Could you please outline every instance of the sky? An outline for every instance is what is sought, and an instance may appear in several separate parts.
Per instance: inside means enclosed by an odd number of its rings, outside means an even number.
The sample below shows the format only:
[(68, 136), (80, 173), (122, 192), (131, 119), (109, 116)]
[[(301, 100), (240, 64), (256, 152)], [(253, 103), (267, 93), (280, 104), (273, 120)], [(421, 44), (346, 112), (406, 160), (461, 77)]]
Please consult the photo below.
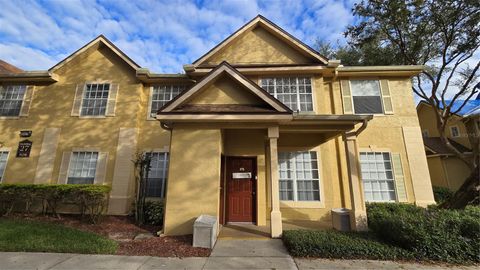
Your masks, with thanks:
[(307, 44), (313, 46), (318, 38), (335, 43), (344, 43), (343, 31), (354, 19), (351, 10), (355, 0), (273, 0), (269, 1), (249, 0), (201, 0), (189, 1), (163, 0), (159, 1), (139, 0), (110, 0), (104, 1), (76, 0), (52, 0), (48, 1), (0, 0), (0, 58), (24, 70), (46, 70), (102, 33), (138, 64), (154, 72), (171, 73), (181, 73), (183, 65), (194, 61), (258, 14), (261, 14)]

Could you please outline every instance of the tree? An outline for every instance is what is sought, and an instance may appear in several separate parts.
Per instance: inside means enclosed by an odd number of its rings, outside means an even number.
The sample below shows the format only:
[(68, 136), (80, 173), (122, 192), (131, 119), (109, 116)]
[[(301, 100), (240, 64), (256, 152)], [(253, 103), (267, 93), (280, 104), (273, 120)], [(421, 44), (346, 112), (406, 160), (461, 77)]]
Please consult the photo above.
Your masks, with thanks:
[(152, 152), (148, 153), (136, 153), (132, 161), (134, 164), (134, 172), (136, 181), (135, 184), (135, 191), (136, 195), (135, 200), (135, 220), (137, 224), (145, 224), (145, 204), (147, 192), (147, 185), (148, 177), (151, 167), (151, 162)]
[[(457, 193), (443, 207), (463, 208), (466, 202), (472, 201), (478, 194), (480, 187), (478, 174), (479, 166), (479, 149), (473, 149), (473, 156), (468, 156), (452, 146), (446, 135), (446, 126), (452, 116), (461, 111), (469, 100), (478, 92), (479, 83), (480, 53), (478, 49), (480, 45), (480, 1), (476, 0), (449, 1), (445, 0), (369, 0), (355, 4), (353, 11), (360, 21), (356, 24), (349, 26), (345, 34), (351, 47), (356, 48), (361, 54), (360, 63), (366, 65), (372, 63), (418, 65), (426, 65), (425, 70), (413, 79), (413, 92), (434, 108), (437, 126), (442, 142), (460, 159), (471, 169), (471, 175)], [(378, 52), (386, 53), (387, 59)], [(461, 105), (451, 106), (455, 103)]]

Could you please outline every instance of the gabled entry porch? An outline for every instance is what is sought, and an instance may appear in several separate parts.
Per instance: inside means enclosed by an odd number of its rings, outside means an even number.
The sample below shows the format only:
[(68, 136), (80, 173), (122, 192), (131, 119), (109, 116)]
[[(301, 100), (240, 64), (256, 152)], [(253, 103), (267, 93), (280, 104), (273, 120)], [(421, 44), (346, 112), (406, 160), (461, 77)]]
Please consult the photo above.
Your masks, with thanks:
[[(271, 238), (280, 237), (285, 224), (295, 227), (311, 227), (324, 228), (328, 225), (329, 209), (336, 207), (346, 207), (352, 209), (353, 218), (352, 223), (353, 229), (360, 230), (365, 229), (366, 219), (362, 188), (359, 175), (358, 158), (354, 129), (357, 123), (365, 124), (369, 116), (307, 116), (293, 115), (290, 121), (281, 120), (276, 122), (269, 120), (262, 123), (257, 119), (235, 121), (196, 119), (198, 121), (171, 119), (162, 123), (171, 130), (170, 163), (166, 201), (165, 234), (191, 234), (194, 219), (203, 213), (216, 216), (221, 224), (226, 226), (225, 230), (250, 230), (257, 227), (260, 235), (264, 235), (266, 227)], [(318, 165), (318, 186), (310, 188), (320, 194), (305, 201), (299, 200), (280, 200), (280, 191), (285, 189), (286, 180), (279, 176), (283, 169), (279, 168), (279, 154), (293, 151), (318, 151), (318, 160), (310, 160)], [(339, 176), (335, 171), (342, 171), (344, 175)], [(302, 187), (298, 186), (296, 192), (300, 192)], [(343, 160), (338, 155), (345, 156)]]

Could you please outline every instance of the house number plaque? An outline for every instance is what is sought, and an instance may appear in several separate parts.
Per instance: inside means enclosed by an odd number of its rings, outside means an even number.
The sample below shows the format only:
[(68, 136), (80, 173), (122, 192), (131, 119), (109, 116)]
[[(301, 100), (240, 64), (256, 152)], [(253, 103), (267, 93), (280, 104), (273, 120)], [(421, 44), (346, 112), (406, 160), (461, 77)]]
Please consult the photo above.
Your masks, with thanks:
[(232, 178), (235, 179), (248, 179), (252, 178), (252, 173), (250, 172), (240, 172), (236, 173), (232, 173)]
[(26, 140), (24, 140), (19, 142), (17, 153), (16, 157), (22, 158), (29, 157), (32, 146), (32, 141)]

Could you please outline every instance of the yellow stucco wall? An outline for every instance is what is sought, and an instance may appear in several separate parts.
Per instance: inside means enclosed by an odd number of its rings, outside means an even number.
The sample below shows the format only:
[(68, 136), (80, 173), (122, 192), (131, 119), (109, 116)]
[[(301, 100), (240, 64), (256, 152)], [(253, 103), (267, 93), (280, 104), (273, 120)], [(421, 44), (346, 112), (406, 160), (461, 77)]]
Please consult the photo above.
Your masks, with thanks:
[(176, 126), (172, 133), (170, 153), (170, 162), (168, 178), (168, 188), (166, 202), (164, 233), (168, 235), (180, 235), (192, 233), (194, 220), (202, 214), (217, 216), (219, 209), (219, 198), (220, 172), (222, 140), (221, 130), (217, 129), (199, 129), (183, 128), (180, 126)]
[(265, 102), (245, 88), (245, 87), (228, 76), (224, 75), (217, 80), (211, 85), (204, 89), (199, 93), (198, 93), (189, 100), (188, 104), (264, 104)]
[(429, 170), (431, 177), (432, 186), (445, 187), (449, 188), (448, 187), (447, 175), (443, 163), (442, 157), (438, 156), (432, 156), (427, 158)]
[(206, 64), (217, 64), (225, 60), (233, 64), (239, 64), (252, 63), (259, 64), (272, 63), (291, 64), (312, 63), (312, 61), (277, 38), (262, 27), (257, 27), (252, 31), (248, 31), (242, 35), (236, 38), (236, 40), (206, 60)]

